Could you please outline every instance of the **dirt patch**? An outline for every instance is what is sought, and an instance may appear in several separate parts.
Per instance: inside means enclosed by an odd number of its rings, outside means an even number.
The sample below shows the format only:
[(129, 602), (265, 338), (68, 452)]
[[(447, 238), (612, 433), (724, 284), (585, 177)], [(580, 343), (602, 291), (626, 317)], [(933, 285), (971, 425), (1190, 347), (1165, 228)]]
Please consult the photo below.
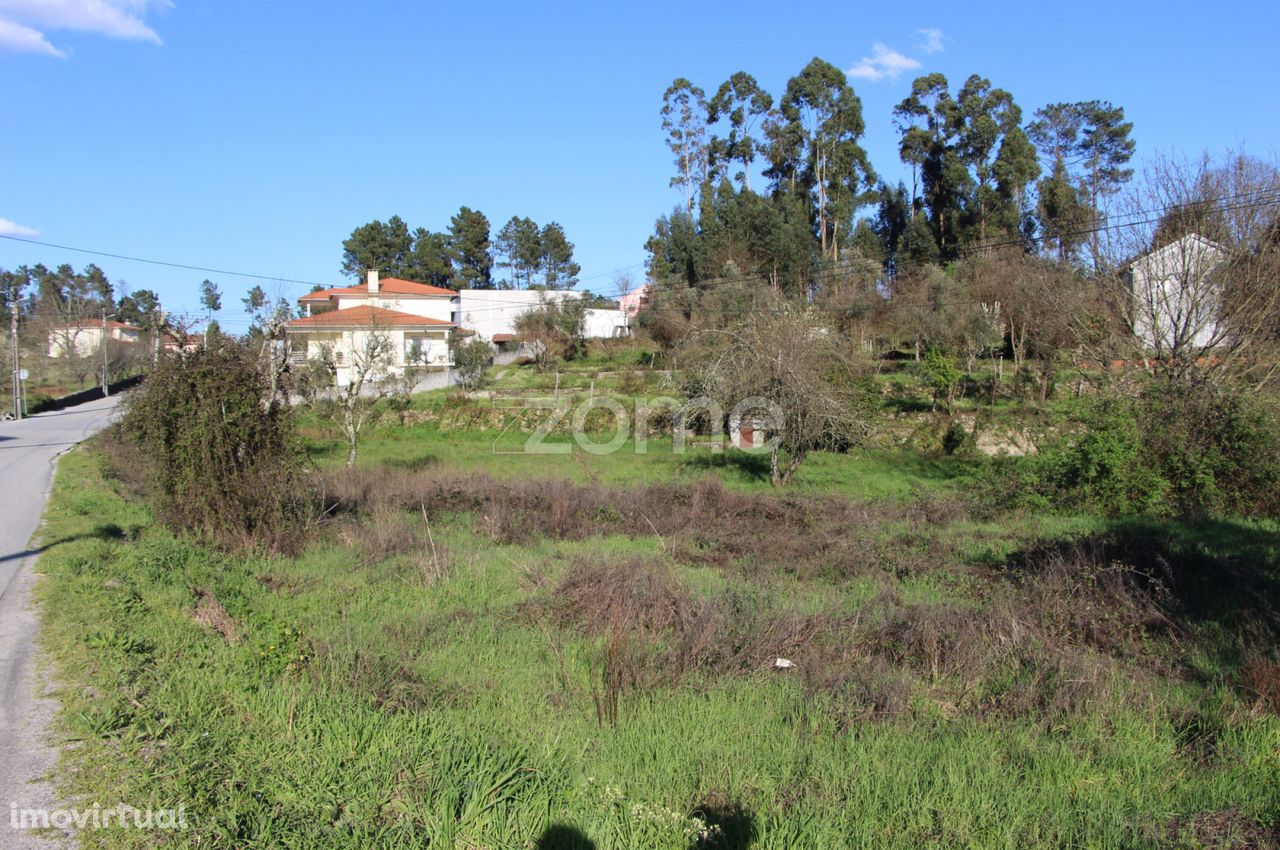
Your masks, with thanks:
[(1273, 850), (1280, 847), (1280, 825), (1266, 826), (1235, 808), (1214, 812), (1206, 812), (1172, 818), (1156, 836), (1159, 846), (1198, 847), (1220, 850)]
[(212, 629), (221, 635), (226, 642), (233, 645), (240, 644), (241, 638), (237, 625), (234, 620), (211, 591), (204, 589), (197, 589), (195, 593), (196, 597), (196, 605), (191, 615), (193, 621), (204, 627)]

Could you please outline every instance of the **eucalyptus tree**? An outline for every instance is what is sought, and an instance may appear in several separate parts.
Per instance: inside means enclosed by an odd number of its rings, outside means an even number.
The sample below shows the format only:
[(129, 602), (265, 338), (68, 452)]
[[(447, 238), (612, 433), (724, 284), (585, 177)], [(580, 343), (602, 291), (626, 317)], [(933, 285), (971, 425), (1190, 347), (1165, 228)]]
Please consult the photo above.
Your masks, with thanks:
[(986, 242), (991, 224), (996, 223), (1008, 232), (1018, 232), (1027, 186), (1040, 174), (1035, 149), (1020, 126), (1022, 113), (1009, 92), (991, 87), (990, 80), (972, 74), (958, 92), (955, 114), (957, 150), (962, 161), (970, 169), (974, 185), (969, 214), (976, 225), (978, 242)]
[(910, 94), (894, 109), (895, 123), (901, 136), (899, 148), (901, 159), (912, 167), (912, 219), (920, 206), (926, 210), (938, 251), (945, 256), (952, 254), (959, 240), (959, 214), (962, 198), (968, 191), (969, 176), (957, 149), (956, 139), (959, 107), (950, 93), (947, 78), (939, 72), (914, 79)]
[(853, 214), (867, 199), (876, 179), (867, 156), (859, 141), (865, 131), (861, 103), (842, 70), (816, 57), (796, 76), (789, 80), (773, 128), (770, 159), (776, 190), (779, 179), (785, 178), (791, 187), (810, 197), (822, 258), (839, 259), (840, 236), (852, 226)]
[(709, 106), (704, 91), (681, 76), (675, 80), (663, 95), (662, 128), (667, 135), (667, 144), (674, 156), (676, 174), (670, 179), (670, 186), (679, 188), (684, 192), (686, 209), (692, 214), (699, 187), (708, 180), (710, 160), (707, 133)]
[(722, 140), (713, 137), (710, 149), (730, 163), (741, 163), (742, 171), (732, 176), (746, 189), (750, 190), (750, 174), (757, 155), (761, 153), (764, 143), (753, 135), (762, 127), (773, 106), (773, 97), (761, 88), (753, 76), (740, 70), (722, 84), (708, 104), (708, 123), (714, 125), (724, 118), (728, 123), (728, 136)]
[(209, 279), (202, 280), (200, 288), (200, 301), (207, 313), (211, 314), (220, 310), (222, 306), (221, 297), (221, 293), (217, 285)]

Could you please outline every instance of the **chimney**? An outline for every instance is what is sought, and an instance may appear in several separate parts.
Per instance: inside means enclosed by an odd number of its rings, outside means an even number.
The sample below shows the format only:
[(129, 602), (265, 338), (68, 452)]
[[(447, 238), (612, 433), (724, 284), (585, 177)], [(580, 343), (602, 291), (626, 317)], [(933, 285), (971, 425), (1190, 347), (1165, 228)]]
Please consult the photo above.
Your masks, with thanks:
[(377, 294), (379, 291), (379, 269), (367, 269), (367, 286), (369, 294)]

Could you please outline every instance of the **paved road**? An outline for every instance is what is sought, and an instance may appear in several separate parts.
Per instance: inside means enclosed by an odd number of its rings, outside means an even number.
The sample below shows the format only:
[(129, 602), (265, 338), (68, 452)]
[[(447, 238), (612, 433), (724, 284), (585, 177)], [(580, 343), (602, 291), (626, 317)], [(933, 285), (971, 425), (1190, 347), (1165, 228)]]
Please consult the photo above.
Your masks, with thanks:
[(58, 751), (46, 740), (56, 701), (45, 694), (45, 669), (34, 652), (39, 623), (31, 602), (36, 553), (30, 542), (41, 517), (57, 457), (106, 425), (118, 398), (114, 397), (16, 422), (0, 422), (0, 847), (14, 850), (63, 846), (57, 839), (38, 838), (11, 826), (13, 802), (20, 808), (55, 808), (55, 797), (48, 783), (37, 781), (54, 767)]

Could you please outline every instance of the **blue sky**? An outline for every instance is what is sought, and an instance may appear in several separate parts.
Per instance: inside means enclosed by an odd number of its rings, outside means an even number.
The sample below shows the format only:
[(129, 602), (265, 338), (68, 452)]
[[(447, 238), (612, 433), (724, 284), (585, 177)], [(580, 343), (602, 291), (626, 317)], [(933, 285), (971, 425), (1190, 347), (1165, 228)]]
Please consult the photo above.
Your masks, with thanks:
[[(851, 71), (868, 127), (865, 143), (876, 171), (895, 181), (902, 175), (890, 113), (918, 74), (940, 70), (957, 86), (975, 71), (1012, 92), (1027, 116), (1047, 102), (1101, 98), (1126, 107), (1141, 156), (1239, 149), (1273, 160), (1280, 145), (1280, 117), (1273, 85), (1280, 6), (1272, 2), (1132, 3), (844, 3), (824, 8), (741, 2), (572, 5), (551, 3), (265, 2), (258, 0), (0, 0), (0, 162), (0, 232), (114, 253), (338, 285), (341, 242), (357, 224), (398, 213), (412, 225), (441, 231), (461, 204), (481, 209), (497, 228), (513, 214), (562, 223), (583, 267), (584, 287), (608, 291), (618, 269), (642, 276), (643, 246), (655, 218), (678, 202), (658, 115), (664, 88), (681, 75), (711, 91), (736, 70), (748, 70), (774, 95), (815, 55)], [(171, 311), (195, 310), (202, 274), (0, 240), (0, 266), (96, 262), (131, 288), (155, 288)], [(240, 318), (239, 298), (254, 280), (209, 274), (224, 290), (224, 322)], [(267, 289), (298, 296), (309, 287), (266, 283)]]

